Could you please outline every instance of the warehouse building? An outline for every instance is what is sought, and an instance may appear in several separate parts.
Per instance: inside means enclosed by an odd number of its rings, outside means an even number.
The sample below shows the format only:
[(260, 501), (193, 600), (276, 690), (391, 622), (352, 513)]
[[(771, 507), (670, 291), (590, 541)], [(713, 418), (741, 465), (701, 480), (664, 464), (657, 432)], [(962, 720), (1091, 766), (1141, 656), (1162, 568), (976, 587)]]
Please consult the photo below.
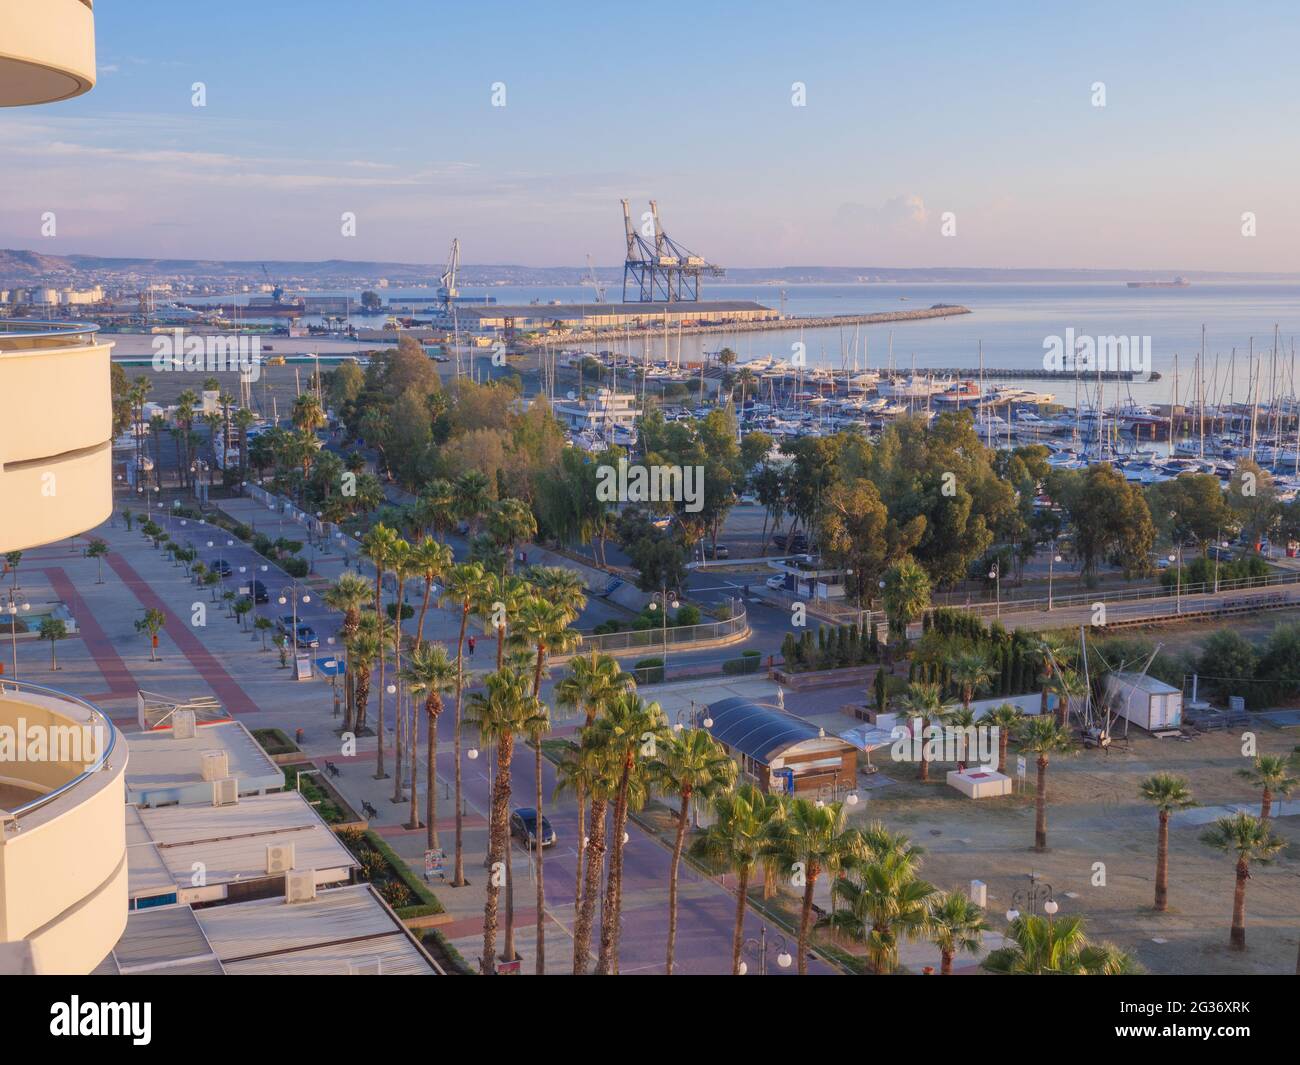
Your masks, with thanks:
[(502, 305), (457, 307), (457, 318), (462, 329), (521, 331), (553, 328), (556, 324), (565, 329), (660, 329), (664, 327), (755, 322), (780, 319), (780, 312), (751, 301), (682, 301), (673, 303), (607, 303)]

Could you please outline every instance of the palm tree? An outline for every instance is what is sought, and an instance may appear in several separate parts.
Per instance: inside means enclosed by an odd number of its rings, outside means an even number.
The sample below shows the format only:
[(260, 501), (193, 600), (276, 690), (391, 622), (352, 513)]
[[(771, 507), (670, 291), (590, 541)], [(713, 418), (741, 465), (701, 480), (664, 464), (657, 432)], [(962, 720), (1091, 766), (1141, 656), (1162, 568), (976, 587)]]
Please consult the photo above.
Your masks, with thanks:
[(477, 531), (479, 519), (488, 511), (492, 501), (491, 485), (486, 475), (477, 470), (467, 470), (458, 477), (453, 486), (456, 512), (460, 518), (468, 523), (469, 532), (472, 537)]
[(941, 714), (943, 705), (940, 687), (936, 684), (918, 682), (910, 685), (907, 691), (902, 697), (901, 702), (909, 720), (917, 719), (921, 720), (920, 739), (921, 757), (918, 770), (918, 779), (923, 782), (929, 780), (929, 764), (927, 734), (932, 718)]
[(899, 635), (903, 646), (907, 646), (907, 627), (914, 620), (922, 615), (930, 605), (930, 583), (925, 571), (908, 557), (890, 568), (885, 575), (885, 586), (883, 594), (883, 606), (892, 631)]
[[(361, 553), (375, 565), (375, 615), (378, 621), (378, 638), (382, 647), (384, 637), (384, 629), (382, 607), (382, 590), (384, 573), (395, 550), (398, 538), (394, 530), (379, 522), (369, 530), (362, 541)], [(377, 757), (375, 779), (383, 779), (387, 776), (384, 765), (384, 659), (381, 654), (379, 661), (380, 667), (378, 712), (377, 719)]]
[(1082, 677), (1076, 670), (1060, 667), (1044, 680), (1044, 691), (1050, 691), (1057, 696), (1056, 722), (1064, 730), (1068, 725), (1069, 715), (1073, 702), (1081, 698), (1085, 693), (1085, 684)]
[(1290, 795), (1300, 781), (1288, 775), (1291, 767), (1291, 759), (1280, 755), (1259, 755), (1254, 760), (1252, 767), (1237, 770), (1238, 774), (1262, 790), (1260, 820), (1266, 822), (1270, 819), (1273, 799), (1275, 795), (1285, 798)]
[(463, 690), (464, 686), (463, 653), (468, 619), (475, 603), (480, 599), (487, 577), (478, 563), (465, 563), (452, 566), (447, 575), (445, 591), (447, 598), (460, 604), (461, 615), (456, 652), (456, 695), (454, 729), (455, 842), (454, 870), (452, 886), (465, 886), (463, 854), (462, 767), (461, 763)]
[(497, 502), (488, 513), (486, 522), (487, 530), (493, 540), (505, 550), (507, 572), (513, 573), (516, 549), (520, 544), (531, 540), (537, 534), (537, 525), (530, 507), (521, 500), (510, 498)]
[(292, 409), (291, 420), (295, 428), (313, 433), (324, 426), (327, 422), (326, 417), (316, 396), (312, 393), (302, 393), (296, 398)]
[(1006, 761), (1008, 742), (1011, 735), (1020, 728), (1025, 718), (1024, 713), (1013, 703), (1003, 703), (989, 712), (984, 719), (987, 724), (998, 729), (999, 752), (998, 773), (1006, 774)]
[(991, 672), (987, 659), (977, 653), (964, 652), (956, 656), (951, 665), (950, 672), (951, 680), (957, 687), (963, 708), (968, 710), (975, 694), (986, 687), (991, 677)]
[(109, 549), (107, 543), (100, 539), (93, 539), (86, 549), (86, 556), (97, 560), (97, 584), (103, 584), (102, 571), (102, 558), (108, 554)]
[(1132, 956), (1107, 943), (1093, 944), (1085, 934), (1082, 917), (1074, 916), (1051, 919), (1035, 915), (1019, 915), (1011, 924), (1006, 933), (1008, 945), (989, 953), (981, 964), (985, 970), (996, 974), (1071, 975), (1132, 975), (1142, 972), (1141, 968)]
[(1140, 796), (1158, 809), (1158, 831), (1154, 909), (1162, 913), (1167, 910), (1168, 888), (1168, 853), (1170, 816), (1173, 812), (1195, 805), (1185, 778), (1167, 773), (1158, 773), (1142, 781), (1140, 785)]
[(423, 641), (423, 630), (435, 583), (444, 578), (453, 563), (453, 555), (450, 547), (426, 535), (412, 547), (411, 561), (414, 571), (424, 579), (424, 592), (417, 623), (415, 645), (419, 646)]
[[(590, 943), (604, 862), (608, 805), (616, 797), (621, 770), (604, 735), (591, 727), (583, 730), (578, 743), (569, 742), (557, 770), (557, 794), (571, 790), (579, 796), (579, 810), (582, 806), (581, 795), (589, 796), (591, 805), (589, 837), (583, 837), (583, 827), (579, 826), (579, 878), (583, 885), (575, 907), (573, 970), (574, 975), (585, 975), (590, 959)], [(586, 862), (584, 880), (583, 857)]]
[(1018, 738), (1021, 749), (1037, 755), (1035, 850), (1044, 851), (1047, 846), (1047, 794), (1046, 781), (1050, 755), (1054, 753), (1069, 753), (1073, 748), (1073, 743), (1067, 731), (1052, 718), (1039, 715), (1026, 720)]
[(806, 798), (786, 799), (786, 808), (779, 822), (774, 825), (772, 837), (764, 847), (765, 854), (782, 868), (792, 874), (794, 886), (803, 888), (801, 914), (798, 935), (798, 973), (806, 975), (809, 939), (812, 923), (812, 906), (817, 881), (823, 872), (834, 879), (855, 858), (866, 853), (862, 833), (845, 827), (846, 816), (843, 803), (818, 804)]
[(373, 613), (361, 616), (356, 632), (347, 644), (348, 664), (349, 671), (355, 671), (355, 697), (354, 729), (358, 734), (366, 727), (368, 702), (373, 663), (382, 656), (382, 643), (379, 635), (380, 627), (379, 619)]
[(38, 639), (49, 641), (51, 649), (51, 671), (59, 671), (56, 654), (56, 645), (59, 640), (66, 638), (68, 634), (66, 624), (63, 620), (51, 617), (46, 617), (41, 621), (38, 632)]
[(467, 704), (467, 719), (477, 727), (482, 743), (492, 743), (496, 747), (497, 765), (491, 800), (489, 848), (489, 876), (486, 895), (482, 971), (487, 974), (495, 973), (495, 949), (499, 895), (507, 860), (508, 832), (507, 815), (511, 792), (511, 772), (515, 737), (535, 731), (546, 714), (545, 707), (530, 693), (527, 680), (511, 671), (497, 671), (486, 677), (486, 691), (472, 693)]
[[(369, 601), (373, 588), (372, 583), (357, 573), (343, 571), (337, 580), (324, 594), (324, 601), (330, 608), (343, 612), (344, 618), (340, 634), (343, 643), (346, 648), (355, 635), (360, 623), (360, 611), (363, 604)], [(342, 730), (350, 732), (354, 727), (355, 695), (355, 681), (352, 669), (345, 671), (345, 715)]]
[(732, 945), (732, 975), (739, 975), (744, 937), (744, 922), (750, 878), (764, 855), (774, 826), (786, 809), (779, 796), (766, 794), (753, 783), (745, 783), (733, 791), (720, 793), (713, 801), (714, 822), (692, 843), (691, 854), (709, 863), (729, 869), (737, 875), (737, 902)]
[(831, 889), (832, 901), (842, 904), (819, 922), (865, 946), (868, 961), (874, 973), (885, 974), (893, 971), (898, 965), (898, 946), (900, 937), (914, 939), (927, 933), (929, 916), (928, 902), (935, 890), (933, 885), (916, 877), (916, 864), (898, 852), (878, 856), (853, 858), (847, 864), (849, 875), (834, 879)]
[[(974, 749), (969, 745), (976, 735), (974, 731), (975, 720), (973, 711), (964, 706), (952, 706), (942, 708), (941, 719), (945, 728), (956, 731), (968, 738), (960, 740), (957, 749), (960, 754), (969, 754)], [(964, 771), (968, 764), (966, 758), (958, 758), (957, 763), (958, 771)]]
[[(396, 605), (392, 639), (395, 670), (400, 682), (402, 638), (402, 616), (405, 606), (405, 594), (407, 581), (418, 572), (415, 565), (412, 546), (407, 540), (397, 538), (388, 557), (388, 565), (394, 576)], [(394, 762), (394, 790), (392, 801), (397, 803), (402, 801), (403, 767), (404, 742), (414, 748), (414, 729), (409, 727), (402, 710), (402, 693), (399, 684), (394, 695), (394, 723), (395, 739)], [(381, 681), (380, 704), (382, 708), (385, 691)], [(413, 790), (416, 783), (413, 778), (411, 783)]]
[(941, 957), (940, 975), (951, 975), (955, 955), (961, 953), (978, 954), (983, 944), (982, 935), (989, 927), (984, 918), (983, 910), (966, 896), (958, 892), (940, 892), (929, 899), (929, 912), (926, 932), (929, 938), (940, 949)]
[(618, 939), (621, 905), (624, 838), (629, 810), (640, 807), (645, 800), (647, 768), (654, 755), (656, 744), (666, 737), (666, 720), (658, 702), (646, 703), (633, 692), (624, 692), (611, 700), (593, 728), (607, 745), (619, 768), (613, 820), (613, 846), (601, 917), (601, 938), (597, 969), (599, 974), (612, 974), (618, 971)]
[(148, 608), (141, 619), (134, 621), (135, 628), (138, 632), (147, 633), (150, 638), (150, 661), (158, 661), (157, 650), (158, 634), (165, 625), (166, 619), (162, 611), (156, 608)]
[(737, 771), (736, 764), (706, 730), (699, 728), (676, 733), (660, 745), (658, 756), (650, 767), (651, 779), (665, 795), (678, 795), (680, 801), (669, 876), (669, 917), (667, 947), (666, 975), (673, 974), (678, 909), (677, 902), (678, 879), (689, 814), (693, 804), (707, 804), (734, 785)]
[[(570, 665), (568, 675), (555, 685), (554, 696), (559, 707), (578, 709), (586, 716), (581, 734), (586, 734), (609, 701), (617, 695), (635, 689), (635, 680), (632, 674), (623, 672), (616, 659), (609, 655), (598, 655), (593, 648), (591, 655), (575, 657)], [(578, 816), (576, 835), (578, 852), (575, 891), (575, 922), (581, 909), (584, 895), (583, 861), (586, 844), (584, 778), (580, 773), (573, 780)]]
[(431, 529), (436, 535), (440, 542), (445, 542), (447, 533), (455, 526), (457, 520), (456, 497), (452, 484), (444, 479), (438, 479), (427, 483), (415, 505), (416, 519), (421, 529)]
[(1245, 813), (1238, 813), (1232, 816), (1221, 818), (1200, 837), (1202, 842), (1236, 856), (1236, 877), (1230, 943), (1233, 949), (1244, 950), (1246, 946), (1245, 919), (1245, 903), (1246, 885), (1250, 877), (1250, 862), (1255, 861), (1266, 863), (1287, 844), (1272, 833), (1269, 823)]
[[(456, 688), (456, 665), (449, 660), (445, 646), (417, 644), (411, 653), (403, 677), (413, 695), (424, 694), (427, 729), (426, 779), (427, 783), (425, 816), (427, 828), (426, 844), (431, 850), (439, 846), (436, 822), (436, 771), (437, 721), (443, 709), (442, 695)], [(411, 777), (411, 806), (410, 827), (418, 827), (416, 775), (413, 763)]]
[(514, 617), (520, 606), (531, 594), (531, 590), (522, 579), (509, 575), (485, 572), (485, 578), (480, 590), (480, 594), (474, 606), (474, 612), (481, 620), (485, 631), (495, 631), (497, 643), (496, 658), (496, 668), (500, 671), (504, 662), (506, 638), (510, 619)]

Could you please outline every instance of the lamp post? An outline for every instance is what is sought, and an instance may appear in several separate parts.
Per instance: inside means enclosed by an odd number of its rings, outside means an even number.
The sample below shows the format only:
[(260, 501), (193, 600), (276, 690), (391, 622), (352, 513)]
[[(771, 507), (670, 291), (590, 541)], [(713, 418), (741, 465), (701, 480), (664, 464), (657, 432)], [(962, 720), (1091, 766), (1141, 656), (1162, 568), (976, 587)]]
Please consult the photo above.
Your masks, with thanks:
[(1006, 912), (1007, 922), (1013, 922), (1021, 916), (1017, 905), (1028, 905), (1034, 915), (1037, 915), (1039, 901), (1042, 901), (1045, 914), (1051, 919), (1058, 911), (1060, 906), (1055, 899), (1052, 886), (1048, 883), (1040, 881), (1037, 873), (1032, 871), (1028, 874), (1029, 884), (1028, 889), (1017, 889), (1013, 891), (1010, 908)]
[(22, 611), (30, 611), (30, 603), (23, 595), (20, 603), (13, 587), (6, 590), (8, 601), (6, 609), (9, 615), (11, 630), (11, 646), (13, 681), (18, 682), (17, 647), (17, 615)]
[(666, 681), (667, 675), (667, 660), (668, 652), (667, 629), (668, 611), (669, 607), (675, 610), (679, 607), (679, 592), (675, 590), (670, 591), (665, 583), (660, 592), (652, 593), (652, 599), (649, 605), (649, 610), (662, 610), (663, 676)]
[[(297, 607), (299, 600), (297, 586), (293, 584), (281, 590), (277, 601), (282, 606), (292, 602), (292, 643), (296, 674), (298, 647), (298, 636)], [(304, 592), (301, 596), (301, 602), (305, 604), (310, 603), (311, 595)]]
[[(761, 926), (760, 937), (746, 939), (742, 944), (742, 953), (758, 963), (760, 975), (768, 975), (768, 942), (767, 929), (765, 925)], [(785, 936), (777, 935), (771, 944), (776, 950), (776, 962), (780, 968), (787, 969), (792, 965), (794, 960)], [(742, 960), (738, 969), (738, 975), (745, 975), (749, 972), (747, 963)]]
[(1062, 560), (1061, 556), (1057, 551), (1055, 539), (1053, 540), (1052, 549), (1049, 555), (1049, 580), (1048, 611), (1050, 612), (1053, 608), (1053, 584), (1054, 564)]
[[(339, 655), (331, 653), (331, 657), (327, 660), (331, 666), (331, 683), (333, 707), (331, 716), (338, 717), (340, 712), (340, 701), (337, 686), (337, 679), (342, 660)], [(326, 642), (332, 649), (336, 642), (335, 636), (328, 636)]]
[(996, 616), (1000, 618), (1000, 564), (995, 562), (992, 566), (987, 577), (995, 581), (996, 609)]

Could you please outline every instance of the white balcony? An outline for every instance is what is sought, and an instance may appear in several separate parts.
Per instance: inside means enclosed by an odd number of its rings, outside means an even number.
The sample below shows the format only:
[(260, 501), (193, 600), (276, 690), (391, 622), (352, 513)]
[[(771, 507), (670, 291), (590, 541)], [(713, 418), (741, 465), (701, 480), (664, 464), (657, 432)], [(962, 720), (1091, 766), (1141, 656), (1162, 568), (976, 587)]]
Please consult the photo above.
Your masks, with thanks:
[(93, 87), (96, 78), (93, 10), (91, 0), (0, 0), (0, 106), (19, 106), (55, 102), (81, 95)]
[(32, 684), (7, 681), (0, 685), (0, 943), (26, 940), (37, 973), (85, 974), (101, 963), (123, 932), (128, 912), (124, 781), (128, 751), (112, 722), (96, 707), (71, 695)]
[(27, 549), (81, 533), (107, 520), (112, 507), (112, 406), (110, 364), (111, 343), (99, 342), (94, 325), (16, 321), (0, 322), (0, 552)]

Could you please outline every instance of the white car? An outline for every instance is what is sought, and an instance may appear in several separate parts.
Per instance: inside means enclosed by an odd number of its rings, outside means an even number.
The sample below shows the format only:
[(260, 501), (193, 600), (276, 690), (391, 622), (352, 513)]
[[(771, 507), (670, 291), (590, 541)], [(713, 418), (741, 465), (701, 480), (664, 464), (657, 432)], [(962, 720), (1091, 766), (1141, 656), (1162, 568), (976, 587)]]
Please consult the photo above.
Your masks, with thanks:
[(786, 580), (785, 576), (777, 574), (766, 579), (765, 584), (767, 588), (774, 590), (779, 590), (784, 589)]

